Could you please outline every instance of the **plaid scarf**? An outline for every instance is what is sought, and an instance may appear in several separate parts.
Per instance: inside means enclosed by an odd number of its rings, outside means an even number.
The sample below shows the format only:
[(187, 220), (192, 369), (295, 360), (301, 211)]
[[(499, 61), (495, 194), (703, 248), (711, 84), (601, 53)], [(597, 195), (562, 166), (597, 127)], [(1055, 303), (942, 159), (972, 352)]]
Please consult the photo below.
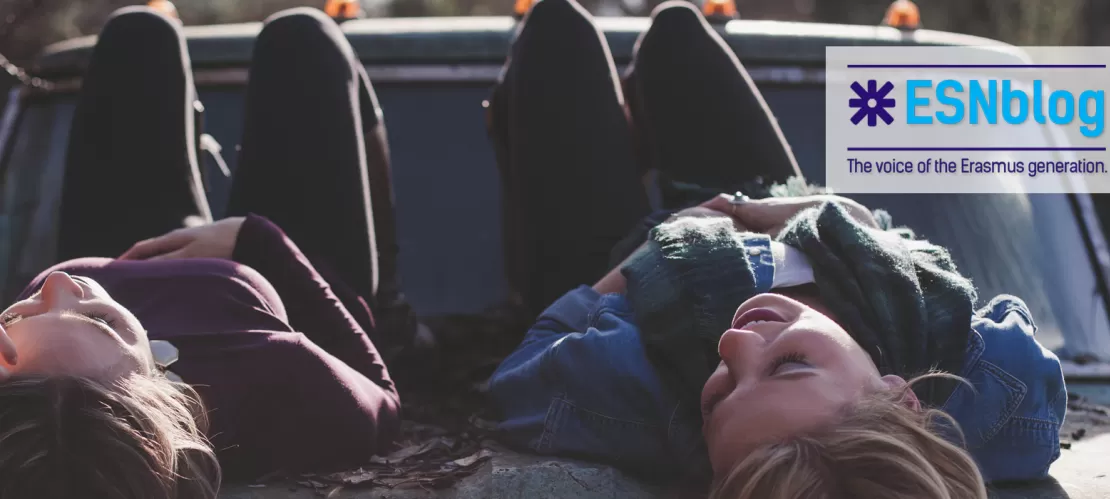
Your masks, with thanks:
[[(808, 257), (823, 302), (837, 317), (839, 322), (870, 355), (882, 374), (895, 374), (907, 379), (934, 370), (959, 374), (963, 367), (977, 295), (971, 281), (960, 274), (946, 249), (912, 237), (911, 231), (873, 230), (858, 223), (837, 204), (827, 203), (823, 206), (803, 211), (779, 234), (779, 241), (801, 250)], [(956, 385), (949, 379), (932, 379), (915, 385), (915, 391), (922, 402), (934, 406), (942, 405)], [(882, 212), (876, 218), (884, 229), (890, 229), (890, 217)]]
[[(877, 230), (860, 225), (837, 204), (828, 203), (799, 212), (778, 237), (780, 241), (801, 250), (811, 263), (822, 300), (852, 337), (869, 353), (882, 374), (897, 374), (907, 379), (934, 369), (958, 374), (962, 368), (976, 296), (972, 283), (958, 273), (946, 249), (913, 238), (909, 231)], [(720, 336), (729, 326), (736, 307), (759, 291), (744, 247), (744, 235), (736, 232), (728, 218), (682, 218), (659, 225), (649, 232), (648, 244), (634, 254), (622, 270), (628, 282), (627, 295), (641, 331), (641, 337), (653, 365), (680, 398), (695, 403), (686, 405), (693, 415), (699, 392), (719, 361), (716, 350)], [(955, 385), (943, 379), (916, 384), (914, 390), (923, 403), (935, 406), (943, 404)], [(881, 226), (889, 230), (890, 218), (884, 213), (876, 213)]]

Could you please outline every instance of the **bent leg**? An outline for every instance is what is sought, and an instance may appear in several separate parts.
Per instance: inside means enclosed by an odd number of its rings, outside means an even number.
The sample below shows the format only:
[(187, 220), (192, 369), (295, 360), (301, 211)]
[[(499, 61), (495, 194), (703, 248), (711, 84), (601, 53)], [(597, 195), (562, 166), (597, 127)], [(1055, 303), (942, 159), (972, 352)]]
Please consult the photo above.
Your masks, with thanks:
[(375, 316), (379, 327), (392, 333), (392, 339), (403, 344), (408, 343), (417, 326), (416, 314), (406, 300), (401, 287), (398, 269), (399, 243), (397, 237), (395, 203), (388, 138), (383, 113), (370, 80), (360, 63), (356, 68), (359, 78), (359, 101), (364, 132), (374, 239), (376, 244), (378, 263), (377, 293), (373, 298)]
[[(642, 135), (641, 150), (650, 167), (658, 169), (665, 180), (685, 182), (716, 190), (745, 188), (747, 183), (759, 179), (777, 183), (801, 174), (789, 145), (758, 89), (734, 53), (691, 3), (671, 1), (655, 9), (651, 27), (639, 38), (632, 67), (624, 82), (637, 132)], [(691, 201), (705, 201), (698, 192)]]
[(377, 290), (377, 252), (372, 217), (359, 94), (359, 76), (353, 64), (354, 54), (342, 33), (333, 21), (314, 9), (294, 9), (271, 16), (257, 39), (252, 59), (244, 112), (245, 118), (238, 168), (234, 175), (228, 207), (228, 215), (258, 214), (267, 217), (284, 230), (303, 250), (326, 263), (358, 294), (371, 299)]
[(238, 167), (233, 179), (228, 207), (229, 216), (253, 213), (267, 217), (284, 230), (336, 289), (349, 288), (349, 292), (337, 293), (353, 314), (369, 305), (380, 324), (374, 329), (402, 341), (415, 326), (410, 310), (400, 299), (396, 271), (397, 250), (389, 160), (384, 121), (372, 87), (345, 36), (335, 22), (316, 9), (298, 8), (272, 15), (255, 42), (245, 105), (245, 120)]
[(572, 0), (545, 0), (536, 4), (522, 22), (500, 81), (494, 89), (489, 104), (490, 134), (496, 148), (504, 192), (504, 233), (507, 271), (511, 286), (531, 311), (537, 313), (575, 285), (590, 284), (606, 273), (610, 249), (650, 209), (633, 156), (632, 139), (613, 62), (604, 38), (584, 9)]
[(61, 199), (58, 257), (62, 260), (86, 256), (117, 257), (138, 240), (153, 237), (183, 226), (187, 217), (212, 220), (201, 183), (194, 134), (194, 102), (196, 98), (187, 48), (177, 23), (147, 8), (123, 8), (112, 16), (101, 32), (84, 77), (70, 131)]

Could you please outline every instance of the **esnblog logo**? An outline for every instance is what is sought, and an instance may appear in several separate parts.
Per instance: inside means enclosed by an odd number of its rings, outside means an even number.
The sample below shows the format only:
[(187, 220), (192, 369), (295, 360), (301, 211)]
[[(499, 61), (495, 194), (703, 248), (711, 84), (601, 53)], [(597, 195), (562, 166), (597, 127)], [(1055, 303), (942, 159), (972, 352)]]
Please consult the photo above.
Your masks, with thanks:
[(857, 46), (825, 48), (824, 150), (825, 186), (843, 194), (927, 194), (1044, 193), (1085, 192), (1110, 194), (1110, 129), (1106, 122), (1106, 95), (1110, 90), (1110, 47)]
[(872, 127), (877, 126), (878, 119), (882, 119), (885, 124), (890, 125), (894, 119), (887, 110), (894, 108), (896, 104), (894, 99), (887, 96), (894, 88), (894, 84), (888, 81), (879, 88), (876, 80), (868, 80), (866, 89), (858, 82), (854, 82), (850, 85), (857, 97), (849, 98), (849, 107), (858, 109), (856, 113), (852, 116), (851, 121), (854, 125), (858, 125), (863, 118), (867, 117), (867, 126)]
[[(1030, 93), (1008, 79), (983, 81), (974, 79), (963, 82), (951, 79), (942, 80), (935, 84), (932, 79), (911, 79), (906, 81), (906, 123), (913, 125), (929, 125), (936, 121), (946, 125), (967, 124), (978, 125), (981, 121), (995, 126), (1001, 120), (1012, 125), (1024, 124), (1031, 118), (1038, 124), (1071, 125), (1077, 118), (1081, 123), (1079, 130), (1084, 137), (1093, 138), (1101, 136), (1105, 125), (1105, 92), (1101, 90), (1085, 89), (1076, 96), (1071, 90), (1059, 89), (1047, 92), (1046, 86), (1041, 79), (1033, 80)], [(929, 109), (931, 105), (930, 93), (942, 108), (931, 113), (919, 114), (919, 110)]]

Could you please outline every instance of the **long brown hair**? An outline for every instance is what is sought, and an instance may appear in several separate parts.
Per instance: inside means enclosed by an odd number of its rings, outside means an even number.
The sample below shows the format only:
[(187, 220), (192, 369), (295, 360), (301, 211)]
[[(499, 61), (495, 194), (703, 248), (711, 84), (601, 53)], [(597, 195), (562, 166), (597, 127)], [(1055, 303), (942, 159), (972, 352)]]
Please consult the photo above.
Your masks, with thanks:
[[(810, 433), (760, 447), (714, 483), (711, 499), (840, 499), (869, 498), (898, 499), (987, 499), (983, 478), (974, 461), (964, 449), (946, 439), (945, 435), (959, 435), (958, 425), (948, 414), (936, 409), (916, 410), (905, 402), (909, 385), (901, 389), (876, 392), (847, 408), (835, 423)], [(935, 376), (918, 377), (913, 382)]]
[(206, 421), (199, 399), (191, 388), (168, 380), (160, 375), (133, 375), (108, 386), (90, 378), (70, 376), (16, 376), (0, 384), (0, 499), (124, 498), (129, 499), (216, 499), (220, 482), (220, 469), (214, 453), (204, 437)]

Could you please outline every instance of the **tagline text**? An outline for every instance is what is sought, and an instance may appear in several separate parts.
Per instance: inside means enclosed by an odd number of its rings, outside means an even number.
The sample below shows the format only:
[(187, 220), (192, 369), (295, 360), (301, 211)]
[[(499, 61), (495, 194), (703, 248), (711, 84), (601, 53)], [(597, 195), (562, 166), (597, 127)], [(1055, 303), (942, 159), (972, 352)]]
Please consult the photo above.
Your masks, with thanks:
[(851, 174), (898, 175), (923, 175), (928, 174), (951, 175), (984, 174), (1024, 174), (1034, 178), (1039, 175), (1064, 174), (1106, 174), (1107, 170), (1104, 161), (1092, 161), (1084, 158), (1068, 161), (1029, 161), (1013, 160), (983, 161), (965, 157), (954, 159), (938, 157), (917, 161), (910, 161), (895, 159), (875, 161), (856, 158), (848, 158), (848, 169)]

